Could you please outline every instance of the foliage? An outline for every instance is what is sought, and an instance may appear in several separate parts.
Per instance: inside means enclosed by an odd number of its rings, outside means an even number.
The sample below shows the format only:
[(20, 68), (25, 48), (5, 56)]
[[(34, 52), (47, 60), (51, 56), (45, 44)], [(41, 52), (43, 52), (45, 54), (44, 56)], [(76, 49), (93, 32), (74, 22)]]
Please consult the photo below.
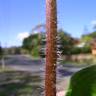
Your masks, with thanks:
[[(60, 38), (59, 39), (60, 45), (59, 50), (62, 51), (63, 56), (65, 54), (69, 55), (73, 53), (71, 51), (74, 47), (74, 45), (76, 40), (72, 37), (69, 35), (71, 34), (69, 34), (61, 29), (59, 30), (58, 31), (58, 35)], [(30, 35), (27, 39), (26, 37), (23, 41), (23, 46), (22, 47), (27, 50), (29, 51), (29, 54), (30, 52), (32, 56), (38, 56), (39, 52), (39, 46), (47, 44), (45, 43), (47, 42), (42, 42), (38, 41), (38, 34), (32, 34), (34, 35)], [(40, 39), (44, 39), (46, 37), (44, 36), (46, 35), (42, 34)], [(42, 53), (41, 51), (41, 54), (44, 54), (44, 52)], [(77, 53), (79, 53), (78, 51)]]
[(32, 54), (31, 52), (32, 56), (37, 57), (38, 57), (38, 53), (39, 55), (38, 50), (38, 46), (34, 47), (32, 50)]
[(81, 53), (81, 48), (77, 47), (73, 47), (71, 50), (71, 54), (77, 54)]
[(96, 31), (95, 31), (90, 34), (89, 35), (90, 37), (95, 38), (96, 38)]
[(85, 46), (81, 48), (81, 53), (91, 53), (91, 46)]
[(62, 52), (62, 54), (70, 54), (72, 47), (73, 49), (75, 39), (70, 36), (71, 35), (67, 33), (62, 30), (59, 30), (58, 33), (58, 35), (60, 38), (61, 45), (60, 49)]
[[(78, 41), (85, 42), (86, 43), (84, 47), (78, 48), (79, 47), (74, 47), (74, 46), (78, 40), (75, 38), (74, 38), (69, 34), (61, 29), (59, 30), (58, 31), (58, 36), (60, 37), (59, 40), (61, 46), (59, 48), (60, 51), (62, 51), (62, 54), (65, 55), (75, 54), (86, 53), (90, 53), (91, 52), (90, 43), (90, 41), (94, 38), (92, 37), (96, 37), (96, 32), (91, 33), (86, 35), (83, 35), (81, 39)], [(46, 37), (42, 36), (40, 37), (43, 37), (38, 39), (39, 35), (38, 37), (38, 34), (33, 34), (23, 40), (23, 43), (22, 48), (26, 50), (33, 56), (38, 56), (39, 54), (39, 46), (43, 45), (41, 43), (43, 42), (39, 43), (40, 41), (40, 39), (44, 39)]]
[[(28, 72), (21, 71), (17, 71), (6, 68), (6, 70), (0, 72), (0, 76), (2, 76), (2, 78), (0, 78), (0, 89), (1, 89), (0, 91), (0, 95), (3, 96), (15, 96), (13, 95), (18, 96), (36, 96), (34, 95), (39, 96), (42, 92), (43, 90), (37, 83), (41, 82), (41, 78), (40, 77), (36, 75), (36, 76), (33, 75)], [(36, 84), (33, 83), (35, 82)], [(3, 86), (5, 87), (2, 87)]]
[(23, 40), (23, 43), (22, 48), (26, 49), (30, 54), (34, 56), (38, 56), (38, 42), (39, 44), (38, 38), (38, 34), (34, 34), (32, 35), (31, 35)]
[(91, 47), (89, 46), (85, 46), (83, 47), (73, 47), (71, 50), (71, 54), (78, 54), (82, 53), (86, 54), (87, 53), (91, 53)]
[(14, 54), (21, 54), (21, 48), (20, 47), (16, 47), (14, 50)]
[(9, 48), (4, 48), (5, 55), (6, 54), (21, 54), (22, 52), (21, 53), (22, 48), (20, 47), (11, 47)]
[(0, 45), (0, 58), (2, 58), (3, 54), (3, 49)]
[(92, 33), (86, 35), (82, 35), (82, 36), (81, 40), (85, 42), (89, 42), (94, 38), (96, 38), (96, 32), (92, 32)]
[(68, 92), (67, 92), (66, 96), (96, 96), (96, 65), (90, 67), (88, 67), (82, 70), (81, 70), (73, 75), (71, 79), (71, 80)]
[(88, 35), (82, 36), (82, 39), (80, 39), (84, 42), (86, 42), (86, 43), (91, 41), (92, 39), (92, 37)]

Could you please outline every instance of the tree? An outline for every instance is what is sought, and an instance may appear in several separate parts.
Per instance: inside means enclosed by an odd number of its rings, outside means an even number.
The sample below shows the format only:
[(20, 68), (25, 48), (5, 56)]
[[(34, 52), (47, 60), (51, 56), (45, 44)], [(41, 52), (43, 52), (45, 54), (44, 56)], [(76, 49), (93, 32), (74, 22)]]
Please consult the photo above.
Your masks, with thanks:
[(28, 51), (30, 53), (32, 54), (30, 55), (37, 56), (39, 54), (38, 49), (38, 41), (39, 43), (38, 38), (38, 34), (33, 34), (23, 40), (23, 44), (22, 47)]
[(3, 50), (0, 44), (0, 58), (2, 58), (3, 54)]
[(81, 41), (84, 42), (85, 42), (85, 46), (90, 46), (91, 41), (94, 39), (96, 39), (96, 31), (93, 32), (86, 35), (82, 35)]
[(70, 36), (71, 35), (61, 29), (58, 31), (58, 36), (61, 38), (59, 40), (61, 44), (60, 49), (61, 50), (63, 55), (65, 55), (63, 54), (69, 55), (72, 49), (72, 47), (73, 47), (76, 40)]
[(4, 55), (3, 49), (0, 44), (0, 56), (2, 67), (3, 70), (5, 68)]
[(47, 38), (47, 43), (46, 47), (47, 45), (46, 54), (46, 68), (45, 83), (45, 96), (56, 96), (56, 61), (57, 57), (56, 50), (56, 42), (57, 28), (57, 12), (56, 8), (57, 10), (56, 0), (46, 0), (46, 24)]

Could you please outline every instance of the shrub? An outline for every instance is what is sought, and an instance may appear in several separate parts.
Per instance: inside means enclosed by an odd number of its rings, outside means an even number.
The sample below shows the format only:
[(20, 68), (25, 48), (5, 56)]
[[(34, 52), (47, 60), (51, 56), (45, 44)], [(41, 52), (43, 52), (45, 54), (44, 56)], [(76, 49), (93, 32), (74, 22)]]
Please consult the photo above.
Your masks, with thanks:
[(80, 54), (81, 52), (81, 48), (75, 47), (74, 46), (71, 50), (71, 54)]
[(91, 53), (91, 47), (90, 46), (86, 46), (82, 48), (81, 49), (81, 53)]
[(72, 48), (70, 53), (72, 54), (76, 54), (85, 53), (91, 53), (91, 47), (90, 46), (87, 46), (83, 47), (79, 48), (81, 47), (74, 47)]

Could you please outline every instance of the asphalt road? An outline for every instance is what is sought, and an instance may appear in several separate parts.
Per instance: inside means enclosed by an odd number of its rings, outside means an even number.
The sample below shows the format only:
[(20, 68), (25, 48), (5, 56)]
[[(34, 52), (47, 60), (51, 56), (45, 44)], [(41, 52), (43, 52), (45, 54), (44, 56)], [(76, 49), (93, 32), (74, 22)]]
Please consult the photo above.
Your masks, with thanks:
[(25, 55), (26, 56), (22, 55), (11, 55), (6, 57), (8, 58), (6, 59), (4, 59), (5, 65), (5, 66), (13, 68), (13, 69), (26, 71), (33, 72), (37, 72), (42, 70), (40, 68), (44, 67), (43, 66), (43, 65), (40, 59), (36, 60), (34, 60)]
[[(33, 59), (29, 57), (31, 56), (25, 55), (9, 55), (8, 54), (7, 59), (4, 59), (5, 63), (5, 66), (10, 67), (13, 69), (17, 70), (26, 71), (34, 73), (40, 73), (38, 74), (43, 73), (44, 75), (45, 69), (45, 62), (44, 64), (42, 59)], [(69, 64), (70, 65), (66, 64), (68, 65), (63, 65), (59, 64), (58, 66), (57, 64), (57, 76), (60, 77), (61, 76), (62, 77), (66, 76), (70, 76), (74, 73), (81, 69), (82, 67), (83, 66), (77, 67), (75, 65)], [(1, 60), (0, 63), (1, 65)]]

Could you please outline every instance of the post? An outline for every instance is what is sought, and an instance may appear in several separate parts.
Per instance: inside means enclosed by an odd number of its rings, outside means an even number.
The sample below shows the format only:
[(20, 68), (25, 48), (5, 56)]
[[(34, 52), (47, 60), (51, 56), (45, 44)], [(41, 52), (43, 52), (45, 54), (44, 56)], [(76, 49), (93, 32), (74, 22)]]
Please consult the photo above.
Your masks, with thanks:
[(0, 44), (0, 57), (2, 70), (6, 69), (5, 68), (4, 55), (4, 51), (2, 47), (1, 46), (1, 42)]
[(2, 64), (2, 70), (6, 69), (5, 68), (5, 65), (4, 58), (3, 56), (1, 60)]
[(57, 11), (56, 0), (46, 0), (46, 25), (47, 37), (46, 52), (46, 67), (45, 82), (45, 96), (56, 96), (56, 63), (57, 57), (56, 51), (57, 47), (56, 49), (56, 44), (57, 28)]

